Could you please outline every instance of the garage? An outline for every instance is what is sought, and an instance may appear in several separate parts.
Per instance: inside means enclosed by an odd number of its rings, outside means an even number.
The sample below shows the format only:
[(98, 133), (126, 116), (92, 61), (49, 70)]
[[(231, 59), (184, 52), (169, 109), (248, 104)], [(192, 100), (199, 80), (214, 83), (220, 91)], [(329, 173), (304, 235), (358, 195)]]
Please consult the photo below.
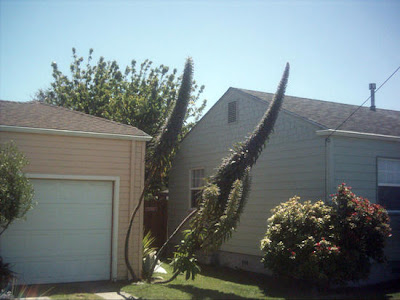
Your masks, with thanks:
[(32, 179), (35, 191), (35, 199), (37, 206), (27, 214), (26, 222), (22, 220), (14, 224), (5, 232), (1, 245), (1, 250), (4, 260), (12, 264), (15, 272), (22, 275), (19, 279), (26, 284), (64, 282), (104, 280), (110, 279), (111, 273), (112, 223), (113, 181), (64, 180)]
[[(37, 102), (16, 102), (0, 100), (0, 143), (14, 142), (30, 163), (23, 170), (34, 186), (36, 206), (27, 213), (26, 220), (15, 220), (0, 237), (0, 255), (17, 275), (17, 284), (28, 284), (76, 282), (104, 280), (125, 280), (130, 278), (124, 260), (124, 244), (129, 217), (137, 203), (144, 184), (144, 161), (146, 142), (152, 138), (136, 128), (71, 110)], [(135, 274), (140, 275), (142, 262), (143, 208), (141, 208), (135, 221), (128, 252)]]

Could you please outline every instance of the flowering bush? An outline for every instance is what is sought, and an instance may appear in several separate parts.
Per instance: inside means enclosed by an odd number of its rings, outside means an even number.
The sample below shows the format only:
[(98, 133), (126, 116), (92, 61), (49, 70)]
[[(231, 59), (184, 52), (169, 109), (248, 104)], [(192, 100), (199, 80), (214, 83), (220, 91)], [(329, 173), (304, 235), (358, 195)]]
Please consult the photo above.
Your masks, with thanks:
[(368, 278), (371, 264), (370, 259), (380, 262), (384, 262), (384, 255), (383, 251), (386, 238), (390, 236), (389, 218), (386, 210), (379, 205), (370, 203), (367, 199), (356, 196), (344, 183), (339, 186), (336, 194), (332, 195), (332, 203), (326, 204), (321, 201), (314, 203), (308, 201), (301, 203), (299, 197), (293, 197), (287, 202), (281, 204), (274, 209), (272, 217), (268, 219), (268, 227), (265, 237), (261, 242), (261, 248), (264, 253), (263, 261), (265, 266), (271, 270), (275, 275), (300, 279), (311, 280), (316, 283), (343, 283), (347, 281)]

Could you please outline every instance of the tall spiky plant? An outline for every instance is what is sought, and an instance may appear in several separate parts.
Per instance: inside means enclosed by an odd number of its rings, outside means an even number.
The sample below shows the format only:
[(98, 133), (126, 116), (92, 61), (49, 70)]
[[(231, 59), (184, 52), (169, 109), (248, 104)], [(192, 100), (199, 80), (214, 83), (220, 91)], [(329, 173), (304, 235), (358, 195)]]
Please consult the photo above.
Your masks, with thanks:
[(282, 104), (289, 74), (289, 65), (287, 63), (276, 93), (268, 109), (258, 125), (250, 136), (243, 143), (239, 144), (231, 154), (224, 160), (216, 171), (215, 175), (211, 177), (207, 186), (203, 189), (198, 211), (194, 216), (190, 224), (190, 229), (184, 232), (184, 237), (174, 255), (173, 263), (174, 269), (174, 274), (167, 282), (172, 281), (180, 272), (186, 272), (186, 279), (194, 278), (199, 269), (196, 263), (195, 252), (200, 249), (217, 249), (224, 241), (230, 237), (239, 220), (240, 214), (243, 210), (250, 184), (249, 175), (248, 175), (251, 168), (256, 162), (262, 151), (267, 140), (272, 132)]
[(129, 260), (129, 241), (134, 219), (143, 201), (144, 197), (148, 190), (150, 190), (155, 178), (159, 178), (169, 170), (171, 158), (178, 143), (178, 138), (181, 133), (190, 98), (190, 94), (192, 89), (193, 79), (193, 62), (191, 58), (187, 58), (185, 65), (182, 80), (177, 99), (175, 105), (172, 110), (164, 125), (161, 129), (159, 133), (152, 142), (151, 149), (146, 158), (149, 163), (149, 167), (146, 173), (146, 177), (143, 190), (138, 202), (130, 217), (129, 224), (125, 239), (125, 262), (129, 272), (133, 280), (137, 279)]

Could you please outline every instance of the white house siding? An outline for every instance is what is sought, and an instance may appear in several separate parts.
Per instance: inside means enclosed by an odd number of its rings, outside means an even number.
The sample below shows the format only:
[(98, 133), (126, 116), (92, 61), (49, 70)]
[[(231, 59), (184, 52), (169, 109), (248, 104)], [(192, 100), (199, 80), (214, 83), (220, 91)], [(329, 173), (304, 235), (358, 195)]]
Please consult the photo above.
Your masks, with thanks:
[[(242, 267), (246, 269), (255, 270), (260, 268), (259, 257), (262, 253), (259, 249), (260, 240), (266, 231), (267, 218), (271, 215), (270, 210), (277, 205), (295, 195), (300, 196), (304, 199), (323, 199), (325, 189), (325, 162), (324, 157), (325, 149), (324, 138), (316, 136), (315, 132), (319, 127), (282, 110), (275, 126), (275, 130), (252, 172), (252, 186), (248, 202), (241, 219), (240, 225), (229, 241), (223, 245), (219, 261), (234, 267)], [(201, 167), (205, 169), (205, 176), (212, 175), (214, 171), (233, 144), (242, 140), (257, 124), (267, 108), (267, 103), (249, 97), (229, 90), (202, 119), (184, 140), (173, 164), (170, 179), (169, 232), (173, 231), (179, 223), (189, 213), (189, 175), (190, 169)], [(230, 101), (238, 101), (238, 122), (227, 124), (227, 108)], [(242, 266), (243, 254), (249, 257), (257, 257), (252, 265), (248, 261)]]
[[(362, 196), (370, 200), (371, 202), (376, 203), (377, 199), (377, 157), (396, 158), (400, 159), (400, 143), (381, 140), (342, 137), (338, 136), (334, 136), (332, 140), (333, 145), (334, 179), (334, 186), (344, 182), (351, 186), (353, 191), (357, 195)], [(388, 244), (386, 250), (386, 254), (389, 261), (400, 261), (400, 213), (389, 213), (391, 220), (391, 226), (393, 230), (393, 236), (388, 240)]]

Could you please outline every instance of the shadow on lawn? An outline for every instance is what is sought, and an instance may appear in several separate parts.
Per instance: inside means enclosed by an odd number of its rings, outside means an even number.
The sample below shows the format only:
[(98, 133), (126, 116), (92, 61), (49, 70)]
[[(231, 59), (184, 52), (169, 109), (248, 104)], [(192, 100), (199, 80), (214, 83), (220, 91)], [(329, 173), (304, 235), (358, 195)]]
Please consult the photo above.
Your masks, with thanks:
[(200, 288), (189, 285), (173, 284), (169, 284), (167, 288), (171, 288), (176, 289), (189, 294), (192, 295), (193, 300), (194, 299), (246, 299), (248, 298), (241, 297), (231, 293), (227, 293), (216, 291), (218, 290), (206, 289)]
[[(267, 297), (273, 297), (289, 299), (367, 299), (394, 299), (391, 294), (397, 293), (395, 297), (399, 297), (400, 289), (400, 280), (392, 281), (373, 285), (358, 287), (343, 287), (319, 289), (313, 288), (311, 284), (308, 282), (298, 280), (277, 278), (272, 276), (250, 272), (239, 270), (234, 270), (223, 267), (215, 267), (202, 265), (202, 274), (209, 277), (241, 284), (256, 285), (263, 293)], [(226, 298), (233, 298), (227, 295)], [(225, 298), (223, 296), (219, 298)]]

